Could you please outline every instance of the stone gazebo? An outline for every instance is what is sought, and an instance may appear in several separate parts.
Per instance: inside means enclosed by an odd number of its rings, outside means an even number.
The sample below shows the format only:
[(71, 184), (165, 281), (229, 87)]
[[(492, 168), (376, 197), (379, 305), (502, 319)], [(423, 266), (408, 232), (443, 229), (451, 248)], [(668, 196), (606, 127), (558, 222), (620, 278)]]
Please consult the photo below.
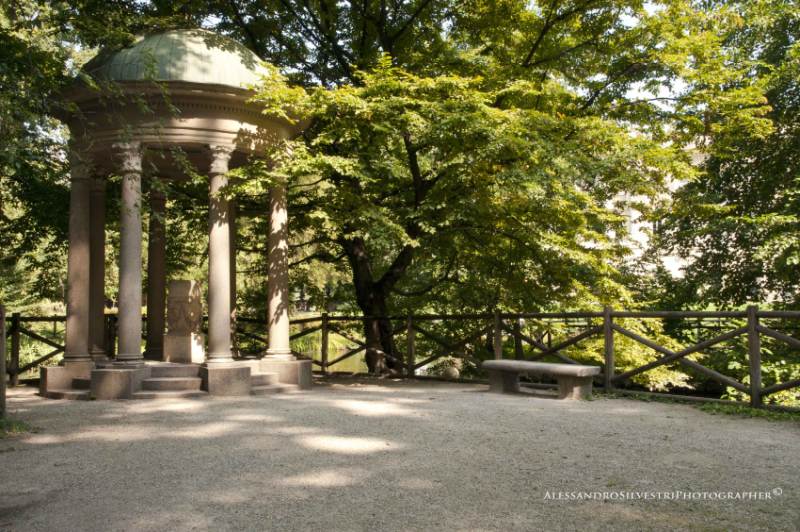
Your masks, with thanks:
[[(66, 346), (62, 365), (42, 369), (40, 388), (43, 395), (51, 397), (112, 399), (194, 394), (237, 395), (280, 390), (288, 386), (306, 388), (311, 384), (311, 362), (294, 358), (289, 345), (286, 187), (278, 184), (270, 190), (270, 209), (268, 313), (269, 347), (261, 360), (234, 360), (232, 349), (232, 296), (235, 292), (235, 205), (218, 192), (228, 183), (227, 171), (266, 151), (265, 147), (297, 134), (298, 126), (266, 117), (247, 100), (253, 93), (246, 87), (258, 81), (261, 68), (257, 56), (234, 41), (204, 30), (175, 30), (145, 36), (123, 50), (99, 55), (84, 68), (100, 87), (78, 82), (63, 95), (73, 110), (63, 116), (71, 131), (70, 156), (71, 179), (67, 297)], [(157, 180), (184, 179), (188, 164), (209, 179), (208, 340), (204, 364), (174, 364), (146, 361), (142, 349), (142, 203), (150, 207), (147, 302), (147, 359), (165, 360), (163, 337), (165, 332), (165, 196)], [(109, 175), (121, 176), (118, 329), (118, 347), (115, 359), (109, 359), (104, 330), (104, 271), (106, 180)], [(143, 171), (150, 182), (148, 202), (141, 199)]]

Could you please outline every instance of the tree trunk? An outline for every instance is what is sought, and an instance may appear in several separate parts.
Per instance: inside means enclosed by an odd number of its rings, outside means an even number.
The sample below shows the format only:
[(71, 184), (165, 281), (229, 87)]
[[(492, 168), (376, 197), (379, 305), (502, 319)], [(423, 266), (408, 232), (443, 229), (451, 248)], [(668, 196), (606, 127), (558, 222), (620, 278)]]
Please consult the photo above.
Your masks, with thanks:
[(363, 323), (366, 347), (366, 361), (369, 373), (376, 374), (384, 373), (387, 369), (395, 369), (398, 365), (395, 360), (396, 354), (393, 337), (393, 326), (389, 319), (378, 319), (387, 316), (388, 283), (386, 275), (378, 282), (374, 281), (371, 267), (365, 243), (362, 238), (353, 238), (342, 242), (353, 273), (353, 285), (355, 289), (357, 303), (365, 318)]

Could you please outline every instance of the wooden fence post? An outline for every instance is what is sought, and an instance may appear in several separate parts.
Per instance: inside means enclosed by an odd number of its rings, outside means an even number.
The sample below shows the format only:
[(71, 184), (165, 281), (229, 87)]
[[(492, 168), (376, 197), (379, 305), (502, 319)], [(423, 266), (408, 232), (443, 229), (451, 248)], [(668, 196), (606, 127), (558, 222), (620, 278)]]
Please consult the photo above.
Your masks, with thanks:
[(607, 393), (613, 390), (613, 384), (612, 380), (614, 376), (615, 369), (614, 350), (614, 335), (612, 317), (612, 308), (606, 305), (603, 310), (604, 351), (605, 366), (604, 379), (604, 388)]
[(502, 358), (502, 320), (500, 312), (496, 309), (494, 313), (494, 321), (493, 344), (494, 358), (498, 360)]
[(407, 322), (406, 326), (407, 336), (406, 363), (406, 377), (414, 377), (415, 373), (415, 331), (413, 321), (413, 317), (410, 313), (407, 317)]
[(762, 405), (761, 394), (761, 350), (760, 339), (758, 329), (758, 307), (754, 305), (747, 306), (747, 319), (748, 353), (750, 376), (750, 404), (754, 407), (759, 407)]
[(5, 309), (3, 305), (0, 305), (0, 420), (4, 417), (6, 413), (6, 347), (6, 330)]
[(515, 359), (520, 360), (524, 360), (524, 355), (523, 342), (521, 337), (522, 325), (522, 318), (518, 317), (514, 323), (514, 343)]
[(8, 369), (10, 376), (10, 386), (17, 386), (19, 381), (19, 362), (20, 358), (21, 322), (19, 313), (12, 313), (11, 338), (11, 351), (10, 366)]
[(327, 376), (328, 372), (329, 341), (329, 320), (327, 311), (322, 313), (321, 330), (321, 361), (320, 361), (322, 373)]

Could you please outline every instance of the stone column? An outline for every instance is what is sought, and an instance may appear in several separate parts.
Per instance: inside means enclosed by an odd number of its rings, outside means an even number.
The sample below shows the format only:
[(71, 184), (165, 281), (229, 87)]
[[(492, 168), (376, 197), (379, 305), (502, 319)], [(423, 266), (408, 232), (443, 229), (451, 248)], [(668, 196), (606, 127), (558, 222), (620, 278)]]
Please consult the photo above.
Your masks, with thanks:
[(90, 241), (90, 205), (91, 199), (90, 168), (87, 160), (80, 154), (73, 151), (70, 155), (71, 184), (68, 235), (69, 240), (67, 270), (67, 308), (64, 361), (65, 366), (73, 364), (77, 366), (85, 365), (87, 374), (93, 365), (89, 350), (90, 294), (90, 266), (91, 262)]
[(96, 177), (91, 182), (90, 231), (90, 320), (89, 324), (90, 354), (95, 362), (104, 362), (108, 361), (106, 345), (105, 312), (105, 229), (106, 207), (106, 181), (104, 177)]
[(290, 341), (289, 315), (288, 238), (288, 222), (286, 188), (285, 183), (280, 183), (273, 186), (270, 190), (270, 230), (268, 244), (269, 253), (268, 272), (268, 326), (269, 330), (267, 358), (292, 360), (294, 358), (291, 352)]
[(235, 333), (237, 312), (236, 304), (237, 298), (237, 266), (236, 262), (237, 248), (237, 222), (238, 206), (236, 200), (232, 198), (229, 202), (228, 210), (229, 228), (230, 260), (230, 293), (231, 315), (232, 349), (234, 354), (238, 354), (238, 349), (237, 338)]
[(118, 365), (138, 367), (143, 364), (141, 345), (142, 325), (142, 269), (141, 265), (142, 255), (141, 186), (142, 162), (141, 145), (137, 142), (115, 144), (119, 152), (122, 179), (121, 206), (119, 282), (119, 335), (119, 351), (115, 360)]
[(148, 252), (147, 319), (146, 358), (154, 360), (164, 360), (164, 355), (166, 268), (165, 206), (166, 202), (164, 191), (160, 188), (159, 183), (155, 183), (151, 186), (149, 195), (150, 205)]
[(223, 364), (233, 362), (231, 347), (231, 306), (230, 237), (228, 201), (220, 192), (228, 183), (227, 175), (228, 165), (233, 149), (229, 146), (210, 146), (212, 158), (209, 174), (210, 180), (209, 219), (209, 268), (208, 291), (208, 348), (206, 365)]

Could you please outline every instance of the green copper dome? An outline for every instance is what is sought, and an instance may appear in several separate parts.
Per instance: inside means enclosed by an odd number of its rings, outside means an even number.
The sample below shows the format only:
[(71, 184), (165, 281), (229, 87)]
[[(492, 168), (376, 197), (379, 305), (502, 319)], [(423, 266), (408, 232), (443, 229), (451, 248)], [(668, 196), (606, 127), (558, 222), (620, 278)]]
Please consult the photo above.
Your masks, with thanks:
[(259, 58), (251, 51), (236, 41), (209, 31), (197, 29), (172, 30), (140, 37), (129, 47), (114, 52), (102, 52), (85, 66), (84, 70), (97, 79), (122, 82), (127, 81), (138, 81), (183, 82), (244, 88), (259, 81), (262, 70)]

